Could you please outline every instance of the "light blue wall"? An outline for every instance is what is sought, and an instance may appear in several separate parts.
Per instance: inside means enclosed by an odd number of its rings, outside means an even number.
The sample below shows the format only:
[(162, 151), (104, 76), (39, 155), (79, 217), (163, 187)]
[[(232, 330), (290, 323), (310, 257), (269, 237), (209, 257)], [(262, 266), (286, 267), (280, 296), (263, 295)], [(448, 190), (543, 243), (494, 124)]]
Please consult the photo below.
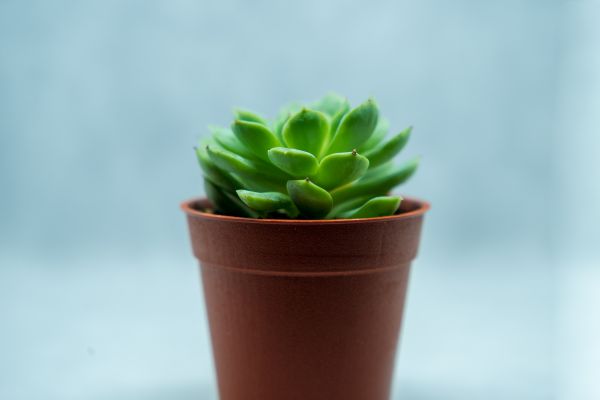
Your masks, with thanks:
[(388, 1), (357, 3), (309, 1), (292, 5), (267, 1), (247, 2), (226, 0), (217, 2), (170, 1), (4, 2), (0, 5), (1, 87), (2, 232), (4, 249), (62, 257), (77, 252), (183, 251), (187, 245), (178, 201), (202, 193), (200, 175), (191, 149), (208, 123), (229, 123), (231, 107), (241, 105), (273, 115), (282, 103), (296, 99), (312, 99), (332, 89), (347, 95), (355, 103), (373, 94), (396, 130), (411, 124), (415, 126), (413, 141), (404, 154), (423, 155), (422, 171), (400, 191), (429, 199), (434, 205), (427, 231), (428, 245), (441, 251), (469, 251), (478, 247), (512, 246), (541, 248), (545, 246), (554, 187), (554, 145), (556, 130), (557, 61), (560, 54), (560, 4), (556, 2)]

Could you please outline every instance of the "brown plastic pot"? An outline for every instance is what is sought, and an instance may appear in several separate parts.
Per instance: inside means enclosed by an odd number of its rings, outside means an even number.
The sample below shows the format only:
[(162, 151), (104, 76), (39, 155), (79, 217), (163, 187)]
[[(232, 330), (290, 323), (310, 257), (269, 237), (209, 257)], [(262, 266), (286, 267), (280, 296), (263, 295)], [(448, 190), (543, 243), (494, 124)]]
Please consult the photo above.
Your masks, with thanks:
[(181, 207), (187, 215), (193, 250), (201, 265), (201, 272), (221, 400), (388, 400), (411, 262), (416, 257), (424, 213), (429, 209), (428, 203), (405, 198), (398, 215), (377, 218), (346, 220), (274, 220), (231, 217), (202, 212), (210, 204), (203, 199), (184, 202)]

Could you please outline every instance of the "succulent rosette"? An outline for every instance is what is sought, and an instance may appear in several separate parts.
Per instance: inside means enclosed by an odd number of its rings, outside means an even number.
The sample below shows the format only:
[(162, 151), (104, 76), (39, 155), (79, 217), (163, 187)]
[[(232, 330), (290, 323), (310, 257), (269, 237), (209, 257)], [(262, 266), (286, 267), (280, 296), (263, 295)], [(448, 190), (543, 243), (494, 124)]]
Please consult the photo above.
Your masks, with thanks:
[(405, 146), (411, 133), (410, 127), (388, 137), (389, 121), (379, 117), (379, 108), (372, 98), (352, 109), (347, 99), (336, 94), (329, 94), (318, 101), (305, 105), (293, 104), (283, 108), (278, 117), (271, 121), (247, 110), (236, 110), (234, 120), (230, 128), (210, 127), (212, 136), (195, 149), (204, 175), (205, 191), (216, 213), (253, 218), (329, 219), (342, 218), (366, 218), (393, 215), (399, 208), (402, 197), (389, 194), (392, 189), (412, 176), (418, 166), (418, 157), (399, 165), (394, 164), (393, 159)]

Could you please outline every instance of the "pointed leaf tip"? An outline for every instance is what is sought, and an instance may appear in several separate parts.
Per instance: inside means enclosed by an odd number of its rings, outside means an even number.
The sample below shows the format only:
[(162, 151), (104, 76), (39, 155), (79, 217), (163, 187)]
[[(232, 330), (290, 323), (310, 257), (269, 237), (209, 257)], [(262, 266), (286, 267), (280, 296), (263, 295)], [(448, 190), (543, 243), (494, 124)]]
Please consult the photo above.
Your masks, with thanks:
[(332, 207), (333, 203), (331, 196), (327, 191), (311, 182), (309, 180), (303, 179), (301, 180), (292, 180), (287, 182), (287, 190), (292, 200), (302, 215), (311, 218), (322, 218), (328, 214)]
[(372, 218), (393, 215), (398, 209), (403, 198), (399, 196), (378, 196), (380, 197), (375, 197), (369, 200), (359, 208), (349, 211), (340, 215), (343, 218)]
[(315, 156), (308, 152), (296, 149), (281, 147), (276, 147), (268, 150), (268, 156), (272, 164), (294, 177), (298, 178), (314, 174), (317, 171), (319, 163)]
[(364, 175), (369, 167), (369, 160), (363, 156), (353, 152), (346, 152), (344, 153), (336, 153), (328, 155), (322, 159), (317, 172), (314, 178), (314, 182), (326, 189), (330, 190), (355, 180)]
[(320, 112), (310, 109), (304, 108), (290, 117), (283, 128), (282, 135), (283, 139), (288, 147), (294, 148), (308, 152), (318, 157), (326, 146), (329, 140), (330, 125), (327, 116)]
[(265, 161), (269, 161), (268, 154), (269, 149), (280, 146), (281, 144), (277, 137), (265, 126), (259, 123), (239, 120), (235, 120), (232, 125), (232, 129), (235, 135), (243, 145), (256, 155), (258, 157)]
[(374, 131), (378, 121), (378, 109), (374, 101), (367, 100), (346, 114), (341, 120), (327, 152), (329, 154), (339, 152), (346, 152), (358, 147), (369, 139)]

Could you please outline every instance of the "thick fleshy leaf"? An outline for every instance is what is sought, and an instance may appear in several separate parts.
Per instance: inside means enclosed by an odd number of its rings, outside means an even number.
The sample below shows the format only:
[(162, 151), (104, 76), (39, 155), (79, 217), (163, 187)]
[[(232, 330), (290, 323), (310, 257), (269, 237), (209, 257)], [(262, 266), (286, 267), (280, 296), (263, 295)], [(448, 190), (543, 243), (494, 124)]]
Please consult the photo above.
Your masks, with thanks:
[(215, 209), (217, 211), (222, 214), (237, 216), (257, 218), (258, 214), (251, 210), (236, 197), (233, 196), (229, 193), (216, 185), (209, 179), (205, 178), (204, 183), (205, 193)]
[(390, 160), (400, 152), (405, 146), (409, 139), (412, 128), (409, 127), (391, 138), (385, 142), (364, 153), (369, 160), (372, 168), (379, 166)]
[(244, 158), (232, 152), (213, 146), (206, 146), (206, 152), (215, 165), (226, 171), (239, 174), (243, 176), (254, 174), (258, 174), (259, 172), (251, 161)]
[(284, 141), (282, 135), (283, 128), (285, 124), (291, 115), (287, 114), (288, 115), (281, 115), (276, 118), (272, 124), (272, 130), (273, 132), (281, 143), (285, 142)]
[(286, 173), (271, 163), (260, 159), (244, 145), (243, 145), (231, 131), (227, 129), (221, 128), (213, 132), (213, 140), (224, 149), (229, 151), (245, 159), (257, 169), (262, 175), (269, 176), (276, 180), (286, 181), (292, 178), (292, 176)]
[(309, 176), (315, 173), (319, 166), (317, 158), (309, 152), (295, 149), (280, 147), (269, 149), (268, 154), (269, 158), (274, 165), (284, 171), (296, 178)]
[(335, 93), (329, 93), (316, 102), (312, 103), (311, 108), (324, 113), (332, 117), (337, 114), (341, 110), (345, 108), (346, 110), (349, 106), (346, 98)]
[(373, 133), (369, 139), (364, 143), (358, 147), (358, 151), (364, 154), (367, 151), (375, 147), (381, 143), (385, 138), (388, 133), (390, 125), (389, 120), (385, 118), (379, 118), (377, 124)]
[(356, 151), (351, 152), (337, 153), (331, 154), (323, 158), (320, 163), (319, 168), (313, 179), (316, 184), (328, 190), (338, 187), (355, 180), (363, 176), (369, 167), (369, 160), (365, 157), (356, 153)]
[(309, 152), (318, 157), (326, 146), (329, 140), (329, 122), (326, 115), (318, 111), (311, 110), (304, 108), (297, 113), (291, 116), (284, 126), (282, 136), (287, 146), (293, 148)]
[(369, 99), (364, 103), (355, 108), (349, 112), (343, 117), (337, 130), (334, 136), (327, 152), (328, 154), (349, 151), (359, 148), (359, 146), (369, 139), (373, 133), (378, 121), (378, 107), (373, 99)]
[(209, 126), (209, 130), (210, 130), (212, 134), (213, 140), (223, 148), (241, 156), (245, 158), (252, 159), (257, 159), (257, 156), (252, 152), (244, 145), (240, 142), (230, 129), (213, 126)]
[(366, 180), (371, 178), (372, 177), (379, 176), (386, 172), (388, 172), (395, 168), (395, 165), (393, 161), (388, 161), (388, 162), (374, 168), (369, 168), (365, 174), (361, 179), (362, 180)]
[(236, 137), (251, 151), (258, 157), (265, 161), (269, 161), (267, 151), (272, 148), (281, 146), (280, 142), (274, 134), (265, 126), (259, 123), (236, 120), (232, 126), (232, 130)]
[(251, 111), (239, 108), (234, 110), (235, 119), (248, 122), (253, 122), (258, 123), (263, 125), (267, 125), (267, 121), (263, 118), (257, 114)]
[(332, 200), (331, 196), (327, 191), (311, 182), (307, 179), (302, 180), (292, 180), (287, 182), (287, 191), (295, 205), (303, 216), (310, 218), (321, 218), (327, 215), (332, 207)]
[(283, 181), (279, 181), (265, 174), (265, 170), (259, 168), (256, 164), (251, 161), (226, 150), (211, 146), (207, 146), (206, 149), (208, 155), (215, 165), (224, 170), (239, 176), (241, 182), (254, 190), (265, 191), (281, 191), (284, 186)]
[(344, 104), (342, 106), (338, 111), (338, 112), (331, 117), (330, 132), (330, 136), (333, 137), (339, 126), (341, 121), (346, 114), (347, 114), (350, 109), (350, 105), (348, 101), (346, 100)]
[(353, 210), (367, 202), (369, 199), (368, 195), (363, 197), (353, 198), (339, 204), (334, 205), (331, 210), (326, 217), (326, 219), (339, 218), (341, 214), (346, 212), (350, 210)]
[(390, 170), (385, 170), (379, 175), (372, 176), (367, 179), (363, 178), (348, 185), (339, 188), (332, 191), (331, 195), (336, 205), (353, 198), (370, 195), (371, 196), (379, 196), (387, 194), (392, 188), (404, 182), (411, 177), (418, 167), (419, 161), (418, 157), (406, 163)]
[(210, 179), (215, 185), (227, 190), (235, 190), (241, 188), (242, 184), (227, 172), (216, 166), (207, 153), (205, 144), (195, 148), (197, 159), (206, 178)]
[(291, 102), (282, 107), (279, 111), (279, 115), (284, 115), (289, 117), (290, 116), (296, 113), (302, 109), (303, 105), (299, 102)]
[(227, 133), (224, 132), (219, 135), (214, 135), (214, 141), (220, 146), (234, 154), (242, 157), (258, 171), (263, 175), (271, 177), (275, 180), (286, 181), (292, 178), (292, 176), (284, 172), (270, 162), (266, 162), (260, 159), (253, 153), (248, 150), (231, 132)]
[(263, 176), (246, 177), (238, 176), (237, 179), (242, 183), (242, 187), (245, 189), (258, 192), (285, 191), (285, 183), (280, 183), (277, 181), (273, 181)]
[(302, 106), (300, 103), (295, 102), (286, 105), (280, 109), (278, 115), (273, 124), (273, 131), (282, 144), (284, 143), (283, 136), (282, 137), (283, 128), (288, 119), (294, 114), (301, 110)]
[(244, 190), (238, 190), (237, 193), (240, 199), (250, 208), (262, 213), (276, 212), (284, 209), (288, 213), (295, 214), (295, 208), (290, 197), (282, 193), (276, 192), (265, 192), (261, 193)]
[(379, 197), (375, 197), (369, 200), (359, 208), (341, 214), (340, 217), (353, 219), (358, 218), (369, 218), (393, 215), (398, 209), (402, 200), (401, 196), (381, 196)]

